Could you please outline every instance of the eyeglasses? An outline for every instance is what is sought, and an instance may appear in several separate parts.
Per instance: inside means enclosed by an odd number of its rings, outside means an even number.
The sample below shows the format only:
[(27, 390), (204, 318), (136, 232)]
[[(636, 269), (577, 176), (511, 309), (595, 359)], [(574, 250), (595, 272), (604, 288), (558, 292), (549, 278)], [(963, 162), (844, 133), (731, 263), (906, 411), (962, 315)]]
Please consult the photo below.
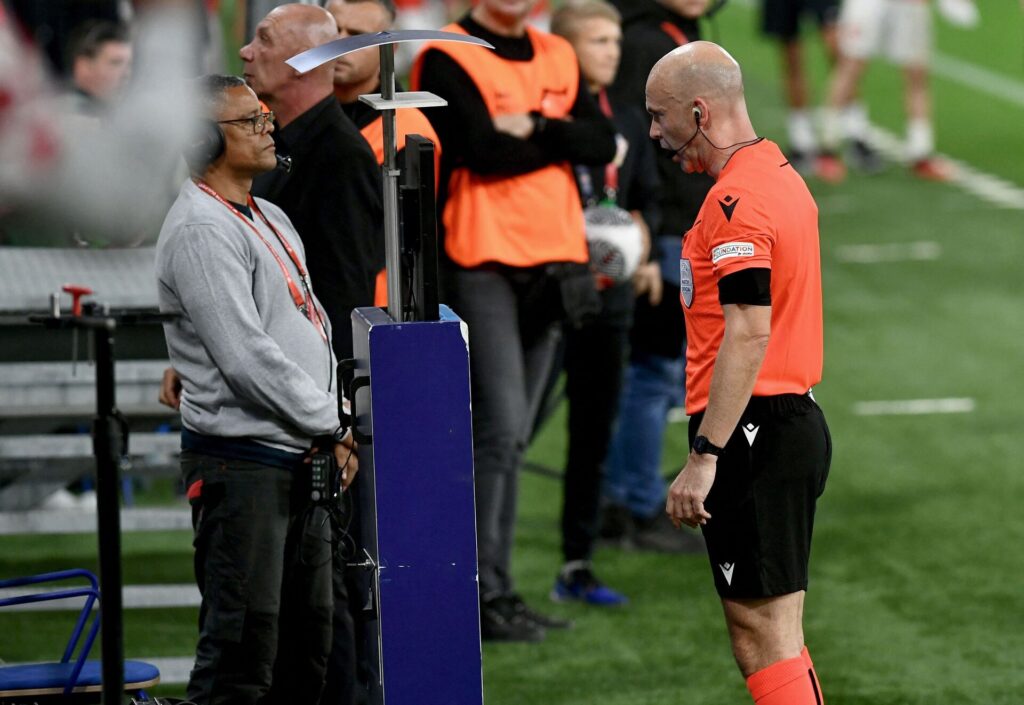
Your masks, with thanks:
[(248, 122), (252, 124), (253, 130), (253, 134), (259, 135), (265, 132), (268, 123), (273, 123), (275, 116), (274, 111), (267, 111), (259, 114), (255, 116), (228, 120), (219, 120), (217, 124), (234, 123), (241, 123)]

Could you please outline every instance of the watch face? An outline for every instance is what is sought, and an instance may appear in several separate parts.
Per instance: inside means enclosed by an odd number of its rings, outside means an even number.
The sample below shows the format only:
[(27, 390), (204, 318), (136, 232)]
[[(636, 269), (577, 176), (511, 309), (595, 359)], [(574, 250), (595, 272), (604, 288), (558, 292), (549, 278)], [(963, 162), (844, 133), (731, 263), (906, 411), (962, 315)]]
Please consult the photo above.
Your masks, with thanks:
[(709, 453), (717, 456), (720, 452), (720, 449), (712, 445), (708, 439), (704, 436), (696, 436), (693, 446), (693, 451), (698, 454), (707, 454)]

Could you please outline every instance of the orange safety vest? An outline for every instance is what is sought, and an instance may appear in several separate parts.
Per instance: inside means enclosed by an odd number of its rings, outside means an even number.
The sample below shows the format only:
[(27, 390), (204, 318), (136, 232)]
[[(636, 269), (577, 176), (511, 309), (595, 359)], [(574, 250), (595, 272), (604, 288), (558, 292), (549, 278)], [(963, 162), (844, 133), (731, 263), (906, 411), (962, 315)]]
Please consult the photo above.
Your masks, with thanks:
[[(424, 114), (418, 109), (402, 109), (396, 111), (396, 126), (397, 146), (399, 151), (404, 148), (406, 135), (418, 134), (431, 140), (434, 144), (434, 159), (435, 193), (438, 187), (437, 180), (440, 174), (441, 145), (438, 136)], [(383, 120), (379, 115), (375, 120), (359, 130), (373, 151), (379, 164), (384, 165)], [(387, 288), (386, 269), (382, 269), (377, 276), (375, 282), (374, 306), (387, 307)]]
[[(446, 250), (451, 260), (464, 267), (474, 267), (491, 261), (521, 268), (559, 261), (588, 262), (583, 217), (572, 169), (568, 162), (558, 162), (525, 174), (510, 176), (479, 175), (464, 167), (452, 169), (443, 216)], [(530, 62), (506, 61), (488, 49), (471, 45), (445, 42), (426, 44), (414, 63), (411, 80), (414, 90), (419, 89), (423, 55), (431, 49), (446, 53), (466, 71), (479, 90), (491, 115), (539, 112), (549, 120), (568, 117), (579, 90), (579, 70), (574, 51), (566, 40), (527, 26), (527, 32), (535, 53)], [(452, 24), (443, 29), (464, 35), (468, 34), (460, 25)]]
[[(434, 144), (434, 158), (435, 190), (440, 173), (440, 162), (442, 147), (439, 139), (431, 124), (421, 110), (408, 108), (396, 111), (396, 126), (397, 148), (399, 152), (404, 148), (406, 136), (412, 134), (417, 134), (431, 140)], [(363, 127), (360, 131), (372, 149), (380, 166), (384, 163), (383, 122), (382, 117), (378, 116), (375, 120)], [(399, 164), (399, 169), (404, 165)]]

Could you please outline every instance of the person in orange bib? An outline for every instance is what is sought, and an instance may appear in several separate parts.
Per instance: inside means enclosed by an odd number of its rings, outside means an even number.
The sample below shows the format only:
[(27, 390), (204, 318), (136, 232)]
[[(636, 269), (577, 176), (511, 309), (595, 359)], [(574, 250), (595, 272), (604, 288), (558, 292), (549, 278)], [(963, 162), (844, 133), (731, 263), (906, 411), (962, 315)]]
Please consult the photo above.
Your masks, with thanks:
[(747, 113), (740, 67), (724, 49), (710, 42), (693, 42), (670, 52), (654, 66), (647, 82), (646, 101), (652, 120), (650, 134), (688, 172), (705, 172), (715, 180), (691, 229), (684, 234), (680, 270), (680, 296), (687, 328), (686, 409), (690, 417), (690, 454), (670, 488), (665, 510), (675, 524), (702, 528), (737, 663), (757, 705), (822, 705), (817, 677), (804, 641), (802, 622), (815, 503), (824, 489), (831, 458), (831, 442), (825, 419), (809, 390), (821, 380), (823, 358), (821, 284), (817, 207), (802, 179), (774, 142), (757, 137)]
[[(334, 93), (346, 115), (352, 120), (372, 149), (379, 164), (384, 165), (383, 119), (378, 111), (358, 99), (360, 95), (381, 93), (379, 50), (375, 47), (345, 55), (337, 60), (334, 72)], [(335, 17), (341, 38), (376, 33), (391, 29), (396, 17), (395, 5), (390, 0), (329, 0), (325, 7)], [(404, 146), (407, 135), (417, 134), (431, 140), (434, 145), (435, 182), (440, 171), (441, 145), (436, 133), (422, 111), (413, 107), (396, 111), (397, 162), (402, 169), (404, 165)], [(386, 273), (381, 269), (375, 283), (374, 305), (387, 306)], [(396, 91), (402, 91), (401, 85), (396, 85)]]
[(426, 45), (413, 64), (412, 87), (438, 94), (449, 106), (425, 111), (444, 145), (439, 199), (445, 251), (451, 265), (445, 273), (453, 310), (469, 324), (480, 594), (482, 635), (486, 640), (535, 641), (544, 638), (546, 629), (566, 627), (567, 622), (528, 609), (514, 588), (510, 569), (515, 523), (518, 472), (554, 357), (561, 321), (596, 313), (600, 305), (589, 268), (583, 216), (571, 164), (602, 165), (614, 159), (616, 148), (613, 126), (581, 85), (580, 69), (568, 41), (533, 28), (526, 23), (535, 0), (482, 0), (461, 20), (445, 30), (486, 39), (496, 50), (449, 42)]

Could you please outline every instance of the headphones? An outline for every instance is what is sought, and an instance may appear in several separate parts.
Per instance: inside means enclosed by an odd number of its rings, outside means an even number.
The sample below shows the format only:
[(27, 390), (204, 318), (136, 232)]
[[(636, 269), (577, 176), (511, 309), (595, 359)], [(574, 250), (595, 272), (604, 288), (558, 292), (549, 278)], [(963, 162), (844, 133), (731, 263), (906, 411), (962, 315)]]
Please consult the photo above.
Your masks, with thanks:
[(196, 131), (194, 138), (186, 146), (184, 152), (185, 159), (192, 171), (198, 174), (203, 173), (210, 165), (224, 154), (226, 147), (226, 140), (223, 130), (216, 122), (209, 120), (202, 120)]
[(701, 109), (697, 106), (694, 106), (692, 110), (694, 117), (695, 121), (695, 125), (700, 129), (700, 122), (703, 116)]

